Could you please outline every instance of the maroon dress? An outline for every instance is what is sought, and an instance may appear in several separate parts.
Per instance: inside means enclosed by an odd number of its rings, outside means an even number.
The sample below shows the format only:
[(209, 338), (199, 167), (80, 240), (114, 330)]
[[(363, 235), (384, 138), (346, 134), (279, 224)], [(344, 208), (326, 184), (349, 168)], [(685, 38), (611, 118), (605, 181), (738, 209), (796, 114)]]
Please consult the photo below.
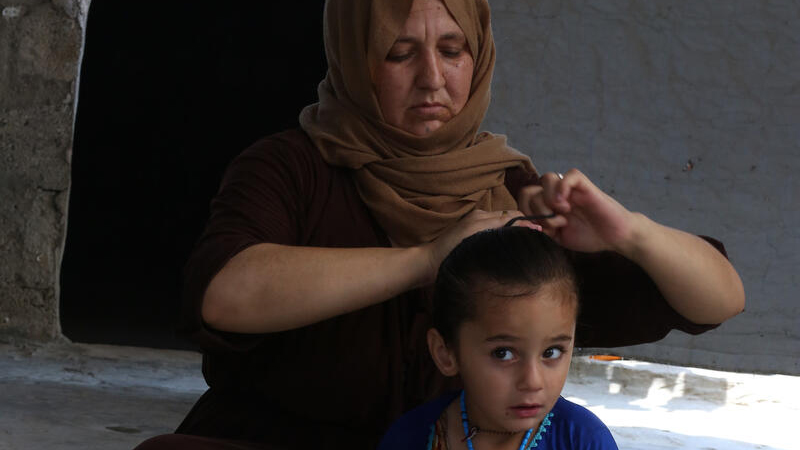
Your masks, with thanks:
[[(389, 240), (360, 198), (348, 169), (328, 165), (302, 130), (291, 130), (265, 138), (249, 148), (233, 161), (212, 204), (209, 222), (186, 267), (182, 324), (191, 339), (204, 350), (203, 373), (209, 387), (178, 429), (177, 433), (243, 441), (253, 444), (227, 442), (226, 447), (218, 440), (172, 435), (154, 439), (147, 448), (242, 448), (260, 443), (269, 448), (375, 448), (382, 434), (400, 414), (441, 394), (453, 384), (438, 373), (427, 351), (425, 334), (429, 326), (431, 304), (428, 289), (413, 290), (385, 302), (298, 329), (261, 335), (226, 333), (210, 329), (202, 320), (199, 306), (208, 283), (229, 259), (247, 247), (262, 242), (315, 247), (389, 247)], [(620, 346), (660, 340), (673, 328), (697, 334), (715, 326), (693, 324), (674, 312), (641, 269), (615, 253), (573, 254), (581, 288), (581, 313), (576, 334), (576, 346)], [(522, 186), (538, 182), (538, 175), (514, 168), (506, 173), (506, 185), (514, 197)]]

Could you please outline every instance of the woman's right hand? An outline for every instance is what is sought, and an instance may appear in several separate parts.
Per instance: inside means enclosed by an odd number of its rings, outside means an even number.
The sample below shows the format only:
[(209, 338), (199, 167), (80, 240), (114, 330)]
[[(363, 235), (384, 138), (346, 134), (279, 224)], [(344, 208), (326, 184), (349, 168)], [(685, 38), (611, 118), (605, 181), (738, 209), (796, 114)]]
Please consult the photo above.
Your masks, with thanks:
[[(449, 227), (435, 240), (421, 246), (427, 256), (429, 270), (427, 278), (423, 284), (430, 284), (434, 282), (440, 265), (447, 255), (464, 239), (478, 232), (501, 227), (513, 218), (524, 215), (519, 211), (515, 210), (499, 211), (485, 211), (476, 209), (466, 215), (461, 219)], [(523, 222), (517, 222), (518, 225), (526, 226)]]

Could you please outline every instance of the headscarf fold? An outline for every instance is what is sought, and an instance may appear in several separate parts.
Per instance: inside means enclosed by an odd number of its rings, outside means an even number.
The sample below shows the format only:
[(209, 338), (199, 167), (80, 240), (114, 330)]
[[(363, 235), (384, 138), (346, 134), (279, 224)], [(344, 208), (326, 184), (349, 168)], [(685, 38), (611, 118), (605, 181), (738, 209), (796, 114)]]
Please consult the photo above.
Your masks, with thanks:
[(505, 136), (477, 132), (489, 105), (491, 78), (495, 61), (495, 49), (491, 31), (488, 0), (443, 0), (444, 4), (464, 33), (474, 61), (474, 69), (469, 99), (461, 111), (438, 129), (425, 136), (416, 136), (386, 123), (383, 119), (370, 75), (384, 59), (402, 30), (412, 5), (413, 0), (328, 0), (325, 5), (324, 28), (325, 49), (329, 67), (326, 77), (318, 87), (319, 102), (304, 108), (300, 115), (300, 123), (327, 163), (351, 169), (360, 196), (395, 245), (408, 246), (432, 241), (449, 226), (474, 209), (492, 210), (517, 209), (516, 202), (504, 185), (505, 170), (519, 166), (531, 172), (535, 170), (528, 157), (507, 146)]

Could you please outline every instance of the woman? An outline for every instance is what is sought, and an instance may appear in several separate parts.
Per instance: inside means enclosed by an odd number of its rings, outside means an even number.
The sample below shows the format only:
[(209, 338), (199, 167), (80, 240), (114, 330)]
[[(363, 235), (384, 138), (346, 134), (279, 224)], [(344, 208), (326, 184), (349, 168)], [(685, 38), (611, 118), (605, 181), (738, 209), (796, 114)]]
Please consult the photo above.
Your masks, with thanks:
[(208, 226), (186, 268), (184, 320), (187, 331), (204, 350), (204, 374), (210, 387), (177, 430), (184, 435), (159, 436), (141, 447), (242, 448), (266, 445), (272, 448), (374, 448), (389, 423), (409, 408), (435, 397), (448, 387), (427, 355), (425, 333), (429, 325), (429, 287), (443, 258), (460, 240), (480, 230), (499, 227), (517, 215), (555, 215), (539, 222), (545, 231), (575, 253), (583, 304), (576, 337), (577, 346), (615, 346), (659, 340), (672, 328), (699, 334), (741, 311), (744, 302), (740, 279), (723, 255), (702, 239), (657, 224), (620, 206), (576, 170), (538, 177), (528, 158), (505, 145), (505, 138), (477, 131), (489, 104), (489, 90), (495, 55), (487, 0), (328, 0), (325, 12), (325, 39), (329, 70), (319, 89), (320, 102), (305, 109), (300, 118), (302, 129), (276, 134), (253, 145), (233, 162), (214, 201)]

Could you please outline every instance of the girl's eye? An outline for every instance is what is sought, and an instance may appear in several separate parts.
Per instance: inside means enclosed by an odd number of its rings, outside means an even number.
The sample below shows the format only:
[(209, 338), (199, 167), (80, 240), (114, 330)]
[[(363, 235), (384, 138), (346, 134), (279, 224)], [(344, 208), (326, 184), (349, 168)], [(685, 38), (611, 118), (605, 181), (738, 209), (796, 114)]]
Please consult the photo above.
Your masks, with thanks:
[(543, 354), (544, 359), (558, 359), (563, 353), (563, 349), (562, 349), (558, 347), (550, 347), (552, 348), (548, 348)]
[(510, 349), (501, 347), (493, 350), (492, 352), (492, 356), (497, 359), (504, 361), (508, 361), (514, 358), (513, 352)]

